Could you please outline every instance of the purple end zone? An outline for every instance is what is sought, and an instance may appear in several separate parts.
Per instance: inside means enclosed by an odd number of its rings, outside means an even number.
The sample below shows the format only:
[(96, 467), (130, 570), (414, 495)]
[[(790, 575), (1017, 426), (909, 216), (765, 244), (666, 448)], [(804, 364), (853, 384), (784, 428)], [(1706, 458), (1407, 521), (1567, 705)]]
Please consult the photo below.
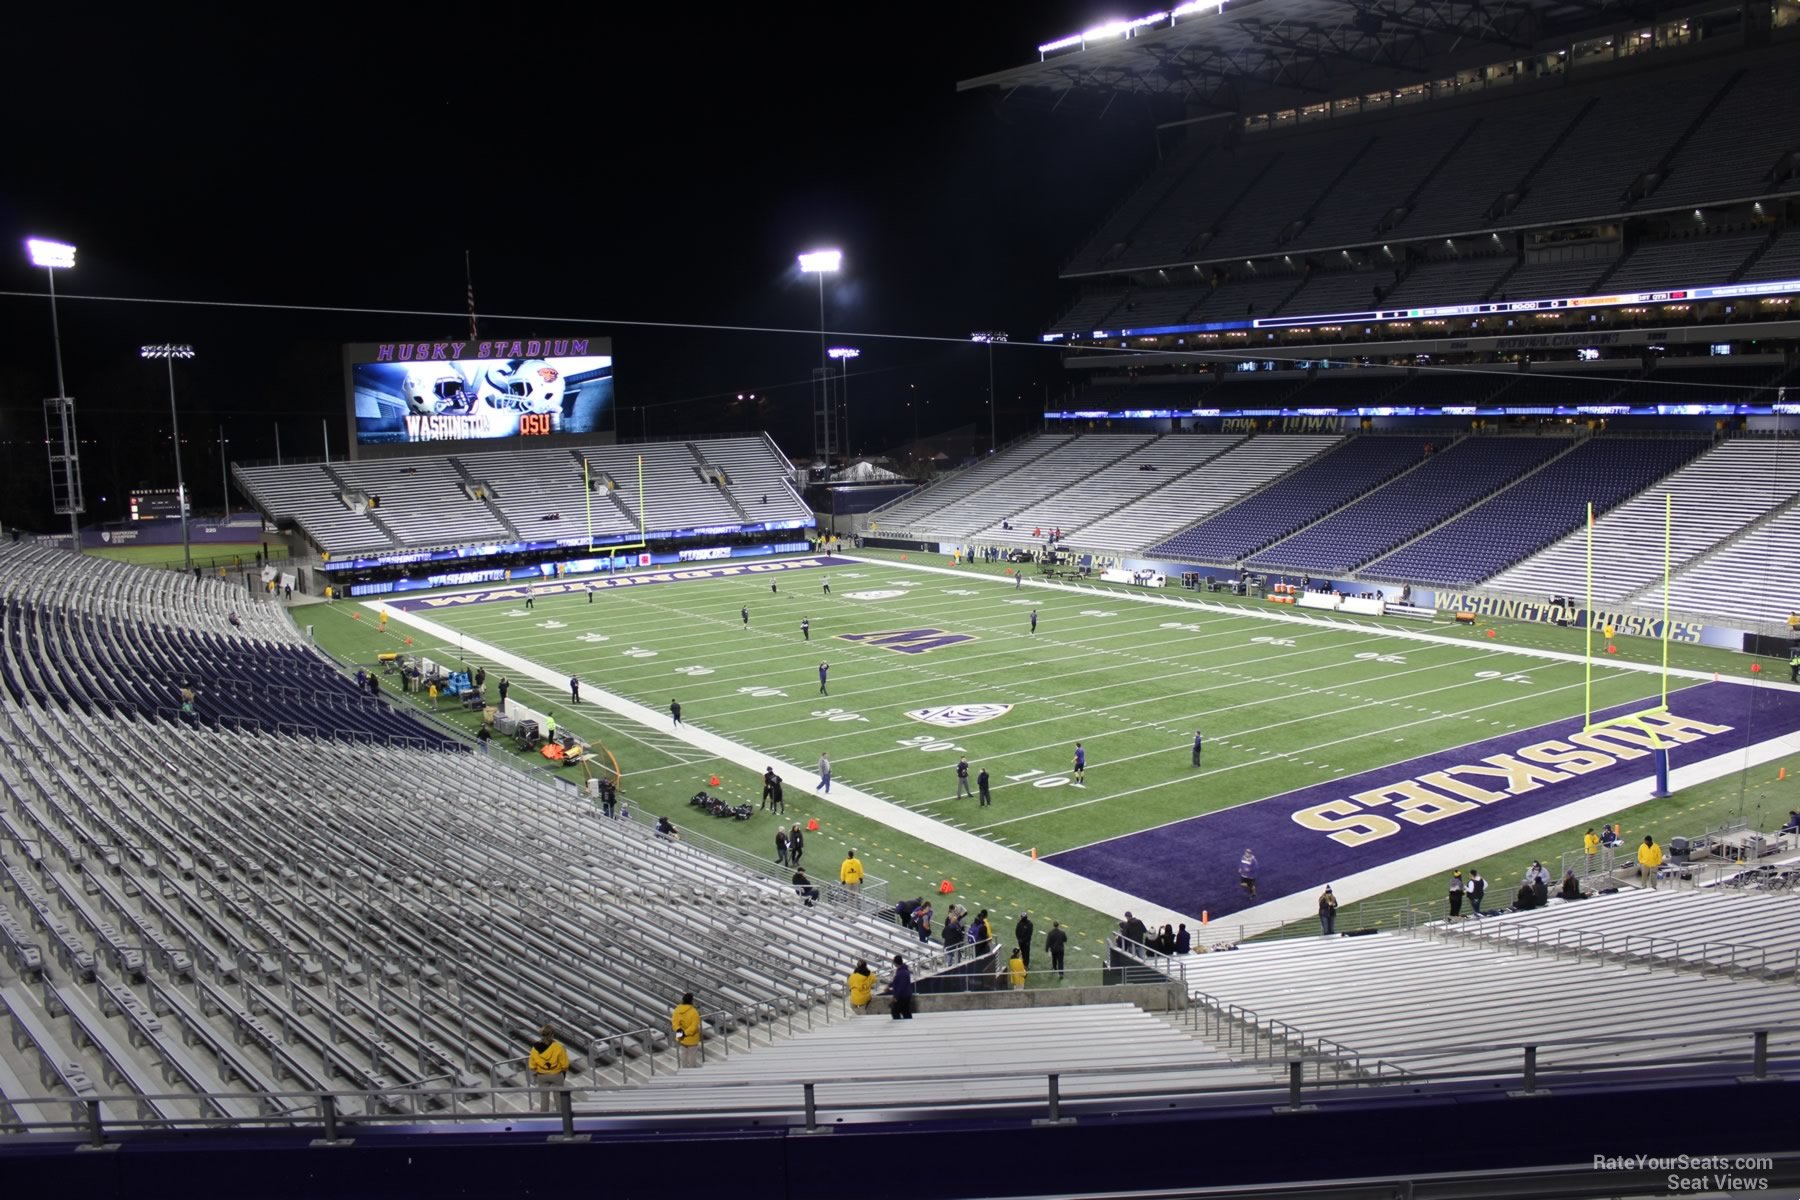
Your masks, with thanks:
[[(1580, 717), (1513, 733), (1047, 857), (1058, 866), (1181, 912), (1227, 914), (1250, 906), (1238, 882), (1237, 862), (1247, 846), (1257, 854), (1259, 902), (1274, 899), (1544, 812), (1654, 773), (1651, 755), (1621, 757), (1640, 747), (1620, 742), (1614, 761), (1581, 774), (1557, 770), (1540, 760), (1527, 765), (1558, 776), (1511, 794), (1506, 780), (1473, 771), (1486, 759), (1556, 740), (1564, 753), (1579, 751), (1565, 740), (1583, 729)], [(1671, 767), (1693, 763), (1800, 730), (1800, 693), (1780, 689), (1707, 682), (1669, 695), (1672, 716), (1731, 728), (1671, 747)], [(1422, 776), (1461, 767), (1449, 780), (1503, 795), (1481, 804), (1450, 792), (1445, 817), (1417, 824), (1399, 818), (1403, 801), (1352, 802), (1352, 795), (1409, 784), (1419, 791), (1443, 793), (1446, 777), (1419, 785)], [(1339, 802), (1325, 820), (1386, 817), (1391, 834), (1344, 846), (1326, 830), (1304, 827), (1294, 815), (1333, 801)], [(1489, 874), (1497, 891), (1510, 892), (1522, 864), (1497, 862)], [(1603, 711), (1602, 719), (1642, 710), (1645, 701)]]
[(605, 591), (665, 583), (740, 576), (756, 578), (818, 568), (843, 568), (861, 564), (829, 555), (816, 555), (793, 559), (747, 562), (725, 562), (717, 566), (677, 565), (661, 569), (647, 568), (616, 574), (595, 574), (577, 577), (536, 576), (489, 588), (392, 600), (377, 596), (358, 599), (384, 599), (389, 607), (402, 611), (429, 611), (500, 602), (523, 602), (530, 587), (536, 590), (530, 594), (539, 599), (568, 594)]

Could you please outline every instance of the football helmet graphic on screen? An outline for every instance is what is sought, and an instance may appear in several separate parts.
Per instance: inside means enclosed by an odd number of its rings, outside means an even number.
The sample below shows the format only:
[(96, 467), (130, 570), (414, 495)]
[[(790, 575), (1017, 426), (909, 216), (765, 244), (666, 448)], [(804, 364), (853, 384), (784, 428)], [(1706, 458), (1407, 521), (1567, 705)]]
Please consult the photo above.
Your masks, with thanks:
[(493, 408), (528, 413), (549, 413), (561, 411), (565, 392), (565, 385), (562, 372), (542, 359), (521, 359), (494, 365), (481, 373), (477, 382), (477, 394), (479, 399)]
[(409, 413), (421, 415), (437, 415), (467, 413), (473, 406), (464, 377), (452, 367), (442, 364), (412, 366), (405, 372), (403, 390)]

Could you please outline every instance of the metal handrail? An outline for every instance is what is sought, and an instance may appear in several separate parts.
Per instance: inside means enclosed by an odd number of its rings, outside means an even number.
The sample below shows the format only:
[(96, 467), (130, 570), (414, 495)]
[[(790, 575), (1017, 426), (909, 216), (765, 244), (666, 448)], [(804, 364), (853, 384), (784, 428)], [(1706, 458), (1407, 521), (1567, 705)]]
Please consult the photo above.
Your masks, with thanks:
[[(1766, 978), (1770, 975), (1767, 946), (1711, 940), (1688, 942), (1674, 936), (1639, 932), (1557, 929), (1547, 930), (1536, 922), (1510, 922), (1494, 924), (1441, 922), (1427, 928), (1427, 936), (1443, 935), (1502, 943), (1511, 942), (1516, 951), (1529, 935), (1534, 956), (1547, 946), (1558, 957), (1566, 949), (1576, 957), (1591, 956), (1602, 962), (1626, 959), (1653, 969), (1664, 965), (1673, 970), (1696, 967), (1703, 970), (1718, 966), (1713, 960), (1720, 951), (1728, 955), (1722, 969), (1726, 972)], [(1800, 950), (1794, 951), (1795, 970), (1800, 972)], [(1672, 946), (1672, 953), (1658, 954), (1658, 946)]]
[[(1424, 1085), (1492, 1087), (1495, 1082), (1523, 1080), (1525, 1092), (1541, 1091), (1548, 1082), (1629, 1072), (1640, 1082), (1650, 1073), (1675, 1081), (1727, 1072), (1736, 1079), (1769, 1079), (1771, 1034), (1780, 1034), (1783, 1054), (1774, 1069), (1788, 1072), (1800, 1064), (1800, 1024), (1773, 1024), (1712, 1030), (1672, 1045), (1664, 1034), (1635, 1034), (1545, 1042), (1464, 1046), (1452, 1054), (1519, 1057), (1523, 1068), (1489, 1066), (1445, 1067), (1443, 1050), (1388, 1056), (1371, 1071), (1325, 1079), (1322, 1068), (1341, 1064), (1316, 1052), (1278, 1053), (1274, 1037), (1267, 1038), (1268, 1055), (1247, 1060), (1269, 1068), (1289, 1068), (1285, 1082), (1174, 1085), (1137, 1088), (1118, 1086), (1081, 1097), (1079, 1102), (1106, 1105), (1138, 1098), (1266, 1104), (1271, 1096), (1323, 1098), (1398, 1084), (1413, 1092)], [(6, 1097), (8, 1131), (78, 1133), (100, 1146), (109, 1132), (146, 1129), (336, 1127), (340, 1111), (359, 1110), (340, 1119), (362, 1127), (504, 1120), (509, 1129), (531, 1115), (520, 1107), (500, 1108), (503, 1098), (541, 1098), (543, 1088), (428, 1089), (398, 1087), (362, 1090), (42, 1096)], [(645, 1092), (643, 1105), (598, 1110), (610, 1123), (637, 1117), (758, 1114), (817, 1121), (816, 1087), (822, 1084), (861, 1085), (851, 1089), (861, 1097), (879, 1096), (883, 1084), (941, 1081), (939, 1073), (895, 1072), (872, 1075), (799, 1076), (718, 1080), (704, 1084), (704, 1100), (687, 1087), (678, 1094)], [(1133, 1077), (1168, 1071), (1166, 1064), (985, 1071), (964, 1077), (969, 1080), (1016, 1081), (1023, 1085), (1011, 1095), (982, 1101), (1039, 1105), (1058, 1080), (1095, 1075)], [(247, 1100), (271, 1110), (253, 1118), (143, 1116), (142, 1103), (203, 1101)], [(1650, 1052), (1625, 1060), (1613, 1054), (1594, 1062), (1563, 1062), (1547, 1074), (1539, 1059), (1545, 1051), (1647, 1046)], [(564, 1130), (572, 1127), (577, 1096), (622, 1096), (624, 1086), (565, 1086), (557, 1099)], [(731, 1105), (727, 1097), (746, 1088), (794, 1088), (798, 1094), (789, 1102)], [(876, 1098), (833, 1101), (834, 1111), (878, 1112), (891, 1107)], [(908, 1111), (959, 1108), (968, 1102), (958, 1098), (923, 1098), (906, 1102)], [(1201, 1077), (1241, 1069), (1246, 1060), (1186, 1066)], [(20, 1109), (67, 1110), (69, 1118), (26, 1121)], [(104, 1105), (139, 1111), (134, 1119), (102, 1119)], [(487, 1100), (485, 1109), (471, 1112), (466, 1105)], [(1408, 1059), (1419, 1060), (1424, 1069), (1407, 1069)], [(1318, 1067), (1309, 1085), (1303, 1068)], [(1252, 1046), (1260, 1053), (1265, 1039), (1257, 1035)], [(1043, 1080), (1051, 1087), (1024, 1085)]]

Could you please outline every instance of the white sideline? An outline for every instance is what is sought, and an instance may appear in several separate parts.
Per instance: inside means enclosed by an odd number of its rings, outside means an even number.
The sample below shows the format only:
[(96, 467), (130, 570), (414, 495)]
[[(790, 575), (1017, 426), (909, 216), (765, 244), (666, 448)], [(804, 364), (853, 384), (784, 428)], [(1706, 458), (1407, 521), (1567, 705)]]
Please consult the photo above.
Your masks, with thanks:
[[(1341, 905), (1386, 892), (1428, 875), (1476, 865), (1503, 852), (1579, 824), (1602, 821), (1653, 798), (1654, 777), (1648, 775), (1589, 797), (1363, 871), (1330, 882)], [(1099, 593), (1129, 601), (1236, 615), (1341, 631), (1385, 628), (1242, 606), (1027, 579), (1024, 586), (1086, 594)], [(1743, 769), (1764, 764), (1800, 749), (1800, 735), (1772, 739), (1671, 770), (1672, 791), (1716, 780)], [(1260, 929), (1316, 917), (1317, 892), (1297, 892), (1232, 913), (1218, 922), (1221, 929), (1243, 926)], [(1794, 685), (1771, 679), (1756, 681), (1671, 666), (1670, 677), (1797, 690)], [(1488, 872), (1492, 907), (1507, 906), (1526, 865), (1520, 863), (1516, 878), (1511, 871)], [(958, 569), (839, 554), (868, 565), (891, 566), (968, 580), (971, 573)], [(1496, 644), (1502, 652), (1579, 665), (1586, 661), (1580, 654)], [(1386, 631), (1408, 640), (1466, 648), (1469, 641), (1403, 628)], [(1608, 661), (1607, 669), (1657, 673), (1660, 665)]]
[[(1503, 911), (1510, 905), (1528, 863), (1507, 861), (1496, 856), (1526, 842), (1544, 838), (1576, 825), (1597, 824), (1653, 798), (1654, 776), (1644, 776), (1598, 794), (1444, 845), (1389, 862), (1330, 883), (1341, 904), (1380, 894), (1434, 873), (1446, 876), (1452, 869), (1481, 868), (1488, 861), (1496, 866), (1482, 872), (1489, 883), (1486, 903), (1490, 911)], [(1716, 780), (1800, 750), (1799, 734), (1771, 739), (1670, 770), (1670, 787), (1677, 790)], [(1216, 923), (1223, 930), (1239, 924), (1261, 928), (1317, 917), (1317, 892), (1295, 893), (1236, 912)], [(1626, 851), (1640, 841), (1644, 831), (1626, 829)], [(1446, 916), (1448, 887), (1436, 903), (1444, 903)], [(1662, 844), (1668, 837), (1650, 830)]]
[[(1199, 934), (1199, 915), (1168, 911), (1148, 900), (1105, 885), (836, 781), (829, 802), (1038, 888), (1117, 917), (1129, 910), (1151, 925), (1186, 923)], [(1651, 777), (1647, 776), (1596, 795), (1331, 882), (1342, 904), (1389, 890), (1423, 876), (1471, 864), (1576, 824), (1603, 819), (1650, 799)], [(1341, 622), (1322, 617), (1129, 591), (1026, 579), (1023, 586), (1237, 616), (1344, 632), (1376, 631), (1401, 639), (1466, 649), (1470, 641), (1404, 628)], [(806, 778), (812, 768), (768, 755), (684, 723), (678, 730), (664, 727), (665, 714), (588, 684), (583, 693), (601, 708), (758, 774), (769, 763), (789, 778)], [(385, 613), (447, 643), (458, 645), (558, 691), (566, 684), (566, 675), (409, 611), (372, 599), (360, 602), (368, 610)], [(1758, 765), (1795, 750), (1785, 739), (1775, 739), (1672, 770), (1671, 788), (1682, 788), (1724, 777), (1738, 769), (1725, 761), (1742, 754), (1744, 767)], [(1241, 925), (1263, 928), (1316, 915), (1316, 894), (1307, 891), (1270, 900), (1220, 919), (1219, 928)], [(980, 572), (838, 553), (832, 557), (871, 566), (934, 574), (1010, 588), (1014, 585)], [(1759, 682), (1670, 667), (1670, 677), (1752, 686), (1793, 687), (1770, 678)], [(1491, 648), (1511, 654), (1580, 665), (1584, 657), (1566, 652), (1498, 644)], [(1657, 673), (1659, 665), (1608, 661), (1608, 670)], [(1497, 907), (1507, 886), (1490, 879)]]
[[(1408, 628), (1342, 622), (1278, 608), (1266, 609), (1125, 590), (1124, 586), (1103, 588), (1027, 579), (1023, 586), (1091, 595), (1096, 594), (1132, 602), (1224, 614), (1339, 631), (1378, 632), (1400, 639), (1465, 648), (1472, 644), (1510, 654), (1579, 665), (1587, 662), (1583, 655), (1495, 642), (1489, 645)], [(868, 565), (939, 574), (963, 580), (990, 578), (984, 574), (972, 575), (965, 570), (858, 556), (839, 553), (835, 557)], [(1657, 664), (1609, 661), (1603, 664), (1605, 669), (1657, 674), (1663, 669)], [(1714, 681), (1714, 672), (1671, 667), (1668, 675), (1698, 681)], [(1794, 687), (1773, 679), (1760, 681), (1721, 677), (1717, 681), (1750, 686)]]
[[(1128, 910), (1151, 925), (1191, 922), (1194, 918), (1015, 851), (834, 780), (831, 795), (809, 794), (1043, 890), (1118, 918)], [(765, 764), (774, 765), (787, 779), (810, 779), (811, 766), (788, 762), (684, 723), (676, 729), (662, 724), (668, 715), (583, 682), (582, 699), (621, 717), (760, 775)], [(381, 601), (363, 601), (364, 608), (382, 612), (450, 645), (457, 645), (519, 674), (548, 685), (553, 692), (564, 688), (568, 676), (409, 611), (394, 608)]]

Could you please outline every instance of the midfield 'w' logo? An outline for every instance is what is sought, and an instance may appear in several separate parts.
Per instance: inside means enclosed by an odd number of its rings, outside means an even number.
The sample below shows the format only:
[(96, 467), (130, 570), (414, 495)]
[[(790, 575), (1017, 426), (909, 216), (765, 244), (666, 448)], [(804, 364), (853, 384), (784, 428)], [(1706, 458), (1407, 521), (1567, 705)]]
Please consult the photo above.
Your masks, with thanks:
[(907, 654), (924, 653), (959, 643), (976, 640), (975, 636), (948, 632), (934, 627), (903, 630), (835, 635), (838, 639)]

